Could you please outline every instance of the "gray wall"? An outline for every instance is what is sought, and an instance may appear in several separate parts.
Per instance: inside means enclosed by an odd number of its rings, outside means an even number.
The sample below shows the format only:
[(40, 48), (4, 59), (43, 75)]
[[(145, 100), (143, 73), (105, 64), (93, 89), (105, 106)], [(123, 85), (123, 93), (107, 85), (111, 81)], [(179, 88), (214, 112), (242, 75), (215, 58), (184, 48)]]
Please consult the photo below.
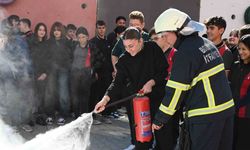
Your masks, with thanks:
[[(115, 18), (120, 15), (125, 16), (128, 20), (128, 15), (131, 11), (136, 10), (142, 11), (144, 13), (146, 25), (146, 28), (149, 29), (153, 26), (155, 19), (165, 10), (170, 7), (179, 9), (189, 14), (192, 19), (199, 21), (200, 4), (200, 0), (97, 0), (97, 19), (99, 19), (104, 20), (107, 24), (108, 28), (108, 32), (112, 31), (115, 26)], [(127, 20), (127, 24), (128, 26), (128, 22)]]

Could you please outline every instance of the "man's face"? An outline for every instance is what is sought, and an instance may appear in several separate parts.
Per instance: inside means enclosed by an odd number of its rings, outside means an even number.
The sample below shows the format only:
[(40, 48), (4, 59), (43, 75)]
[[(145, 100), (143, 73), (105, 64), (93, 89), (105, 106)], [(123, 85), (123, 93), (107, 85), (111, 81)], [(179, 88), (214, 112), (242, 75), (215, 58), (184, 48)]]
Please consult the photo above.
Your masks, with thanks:
[(18, 28), (19, 22), (19, 20), (16, 20), (15, 19), (11, 20), (12, 22), (13, 28)]
[(116, 22), (117, 26), (125, 26), (126, 25), (126, 21), (122, 19), (120, 19)]
[(157, 34), (158, 38), (159, 38), (157, 42), (158, 45), (164, 50), (168, 49), (169, 47), (173, 47), (177, 39), (177, 36), (175, 32), (165, 32)]
[(80, 44), (82, 45), (86, 45), (86, 44), (88, 40), (88, 36), (84, 34), (81, 34), (77, 35), (77, 38)]
[(67, 36), (71, 38), (72, 39), (76, 39), (76, 30), (70, 29), (67, 31)]
[(129, 26), (132, 27), (139, 28), (141, 31), (144, 27), (144, 23), (143, 23), (138, 19), (130, 19), (129, 22)]
[(152, 41), (156, 42), (159, 47), (161, 47), (162, 51), (163, 50), (165, 46), (163, 45), (165, 45), (163, 37), (161, 35), (153, 34), (154, 35), (150, 35), (152, 36), (150, 37)]
[(105, 36), (106, 32), (106, 26), (105, 25), (99, 26), (101, 25), (97, 25), (97, 32), (98, 36), (102, 37)]
[(125, 48), (128, 53), (130, 53), (131, 56), (134, 56), (141, 50), (143, 41), (142, 39), (138, 40), (139, 39), (125, 39), (127, 40), (123, 40), (123, 43)]
[(224, 28), (218, 28), (218, 27), (214, 25), (210, 25), (208, 26), (207, 27), (207, 33), (208, 39), (212, 41), (213, 42), (221, 39), (221, 37), (224, 31)]

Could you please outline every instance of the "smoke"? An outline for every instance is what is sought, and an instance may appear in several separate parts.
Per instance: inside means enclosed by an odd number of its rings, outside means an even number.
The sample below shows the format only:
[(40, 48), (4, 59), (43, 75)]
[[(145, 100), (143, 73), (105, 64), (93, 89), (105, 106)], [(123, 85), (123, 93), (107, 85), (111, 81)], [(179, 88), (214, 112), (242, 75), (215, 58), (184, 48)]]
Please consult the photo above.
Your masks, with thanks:
[[(33, 113), (36, 112), (36, 107), (34, 94), (33, 87), (33, 75), (32, 70), (31, 63), (28, 52), (28, 47), (27, 43), (25, 39), (16, 34), (13, 29), (9, 26), (6, 19), (1, 22), (0, 31), (0, 115), (4, 121), (5, 121), (9, 124), (18, 125), (23, 123), (27, 123), (31, 118)], [(0, 20), (4, 16), (0, 8)]]
[(24, 141), (22, 137), (17, 133), (11, 127), (7, 125), (0, 119), (0, 145), (1, 149), (6, 150), (48, 150), (52, 149), (63, 150), (88, 150), (90, 147), (90, 133), (92, 122), (93, 122), (92, 113), (87, 113), (89, 114), (84, 114), (80, 117), (74, 121), (70, 123), (65, 125), (49, 131), (44, 134), (40, 134), (38, 135), (33, 139), (24, 143)]
[(1, 149), (6, 150), (13, 150), (22, 145), (24, 141), (24, 139), (16, 132), (17, 131), (11, 128), (11, 127), (7, 125), (0, 119), (0, 145)]

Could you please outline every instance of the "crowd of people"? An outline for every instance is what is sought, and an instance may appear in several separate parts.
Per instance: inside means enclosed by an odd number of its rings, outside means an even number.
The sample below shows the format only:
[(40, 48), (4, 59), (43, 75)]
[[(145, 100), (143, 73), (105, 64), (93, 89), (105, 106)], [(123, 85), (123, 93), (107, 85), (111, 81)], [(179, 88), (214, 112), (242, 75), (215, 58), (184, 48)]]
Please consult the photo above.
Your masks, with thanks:
[[(154, 133), (154, 141), (146, 142), (137, 141), (136, 137), (133, 114), (133, 110), (131, 104), (127, 104), (127, 112), (129, 119), (131, 134), (131, 144), (126, 150), (134, 149), (139, 150), (153, 149), (160, 150), (174, 150), (178, 144), (179, 149), (205, 150), (203, 149), (213, 150), (248, 149), (249, 145), (246, 138), (250, 130), (247, 126), (249, 126), (248, 108), (250, 100), (250, 74), (249, 70), (250, 58), (250, 50), (247, 42), (250, 38), (250, 25), (245, 25), (236, 29), (232, 29), (228, 38), (224, 39), (222, 37), (226, 27), (226, 20), (220, 16), (214, 16), (207, 19), (203, 23), (195, 22), (185, 13), (175, 9), (168, 9), (161, 14), (156, 20), (153, 27), (148, 34), (143, 31), (144, 25), (144, 17), (142, 12), (137, 12), (137, 17), (133, 17), (129, 14), (129, 26), (123, 35), (112, 50), (112, 61), (114, 65), (116, 76), (107, 90), (105, 94), (95, 107), (95, 112), (101, 112), (105, 110), (106, 105), (118, 95), (122, 95), (127, 96), (140, 90), (150, 98), (150, 109), (152, 121), (152, 130)], [(206, 34), (200, 37), (198, 33), (206, 29)], [(158, 52), (160, 47), (162, 51), (161, 57)], [(181, 125), (178, 123), (182, 121)]]
[[(175, 9), (168, 9), (157, 18), (152, 29), (147, 33), (145, 29), (145, 19), (143, 13), (139, 11), (132, 11), (128, 17), (129, 27), (126, 27), (126, 17), (118, 16), (115, 21), (116, 27), (111, 33), (107, 34), (107, 27), (105, 21), (97, 19), (95, 37), (90, 37), (87, 29), (83, 26), (77, 27), (73, 24), (64, 25), (60, 22), (56, 22), (52, 25), (49, 34), (46, 24), (41, 22), (36, 25), (33, 32), (31, 28), (31, 21), (27, 18), (20, 19), (18, 15), (12, 15), (2, 21), (1, 26), (2, 33), (8, 37), (21, 37), (20, 45), (28, 50), (26, 55), (30, 62), (29, 71), (32, 78), (36, 108), (31, 119), (24, 123), (31, 125), (35, 123), (42, 125), (50, 125), (56, 122), (59, 126), (65, 124), (67, 118), (77, 118), (83, 113), (91, 112), (94, 110), (102, 115), (94, 115), (94, 124), (112, 123), (111, 118), (125, 117), (116, 110), (122, 105), (104, 109), (109, 101), (113, 102), (141, 91), (150, 98), (150, 109), (152, 121), (152, 127), (155, 137), (149, 142), (140, 142), (136, 140), (133, 111), (130, 100), (124, 103), (129, 120), (131, 143), (127, 149), (145, 150), (153, 148), (157, 150), (172, 150), (176, 147), (178, 138), (183, 133), (179, 131), (179, 122), (184, 120), (184, 129), (189, 131), (190, 148), (196, 150), (207, 149), (216, 150), (245, 149), (249, 143), (247, 139), (250, 123), (249, 109), (250, 103), (250, 24), (231, 31), (227, 39), (221, 38), (226, 28), (226, 21), (223, 17), (217, 16), (206, 19), (203, 24), (194, 21), (185, 13)], [(206, 33), (202, 37), (197, 34), (206, 28)], [(31, 126), (24, 126), (25, 131), (32, 131)], [(10, 39), (7, 43), (12, 44)]]

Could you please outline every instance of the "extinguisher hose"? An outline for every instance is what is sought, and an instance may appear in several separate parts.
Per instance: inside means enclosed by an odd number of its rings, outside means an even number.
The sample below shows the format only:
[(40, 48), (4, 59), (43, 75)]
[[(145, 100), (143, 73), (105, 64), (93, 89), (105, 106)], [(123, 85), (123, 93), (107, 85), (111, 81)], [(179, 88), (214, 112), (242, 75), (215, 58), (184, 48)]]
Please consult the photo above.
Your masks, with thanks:
[(139, 93), (134, 93), (136, 94), (133, 94), (129, 96), (116, 101), (105, 106), (107, 107), (104, 108), (108, 108), (116, 105), (130, 100), (137, 96), (138, 94)]

